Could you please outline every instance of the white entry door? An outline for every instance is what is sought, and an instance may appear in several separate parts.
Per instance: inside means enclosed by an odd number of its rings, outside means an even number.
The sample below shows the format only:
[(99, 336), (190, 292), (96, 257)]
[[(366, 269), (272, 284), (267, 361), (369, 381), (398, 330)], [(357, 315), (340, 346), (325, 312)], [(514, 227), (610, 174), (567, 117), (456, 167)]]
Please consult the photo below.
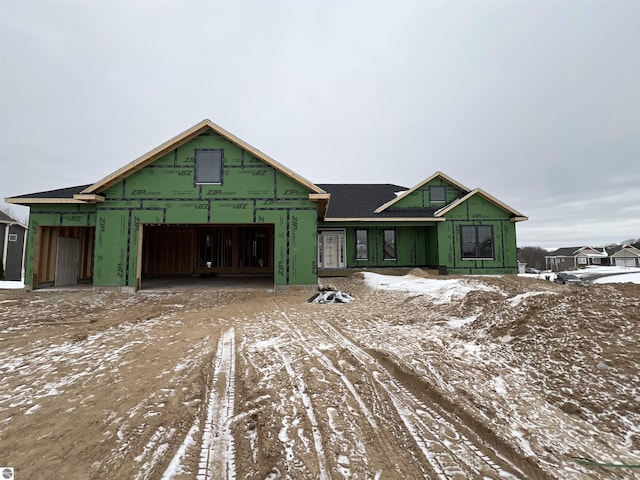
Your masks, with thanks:
[(321, 232), (321, 260), (319, 263), (320, 268), (344, 268), (344, 232)]
[(55, 279), (54, 286), (77, 285), (79, 261), (79, 238), (58, 237), (57, 247), (56, 268)]

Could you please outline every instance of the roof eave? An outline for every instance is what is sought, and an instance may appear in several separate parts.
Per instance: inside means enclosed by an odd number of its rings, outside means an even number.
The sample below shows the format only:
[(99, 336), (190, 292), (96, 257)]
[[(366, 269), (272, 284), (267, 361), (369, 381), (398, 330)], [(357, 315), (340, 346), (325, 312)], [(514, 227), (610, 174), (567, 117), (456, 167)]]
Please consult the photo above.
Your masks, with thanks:
[(347, 217), (341, 218), (329, 218), (324, 218), (324, 221), (329, 222), (392, 222), (396, 223), (401, 222), (442, 222), (447, 220), (445, 218), (427, 217), (386, 217), (382, 218), (376, 217), (355, 217), (351, 218)]
[(88, 203), (87, 201), (70, 198), (19, 198), (6, 198), (5, 203), (27, 206), (34, 204), (84, 204)]

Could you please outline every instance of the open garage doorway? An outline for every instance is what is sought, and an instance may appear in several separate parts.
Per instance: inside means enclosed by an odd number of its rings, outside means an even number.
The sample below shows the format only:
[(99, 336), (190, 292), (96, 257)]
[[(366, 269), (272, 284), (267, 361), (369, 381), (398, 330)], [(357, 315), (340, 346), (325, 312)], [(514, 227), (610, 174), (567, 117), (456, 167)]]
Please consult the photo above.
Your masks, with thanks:
[(81, 284), (93, 285), (93, 269), (94, 249), (95, 227), (88, 227), (38, 226), (36, 232), (35, 258), (32, 285), (34, 289), (40, 288), (69, 286)]
[(159, 225), (150, 224), (142, 226), (142, 245), (139, 288), (199, 286), (205, 287), (236, 286), (263, 286), (274, 287), (274, 225), (268, 224)]

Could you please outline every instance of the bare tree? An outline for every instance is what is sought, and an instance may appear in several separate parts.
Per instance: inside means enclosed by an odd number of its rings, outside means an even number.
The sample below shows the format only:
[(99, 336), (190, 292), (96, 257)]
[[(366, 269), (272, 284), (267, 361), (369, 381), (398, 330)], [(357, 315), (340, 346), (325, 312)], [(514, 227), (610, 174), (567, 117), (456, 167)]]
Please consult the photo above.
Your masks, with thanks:
[(4, 213), (24, 225), (28, 225), (28, 215), (24, 216), (17, 213), (15, 208), (8, 204), (4, 203), (0, 203), (0, 212)]
[(531, 246), (527, 246), (518, 249), (518, 261), (526, 263), (528, 267), (536, 268), (542, 270), (546, 268), (545, 263), (545, 256), (547, 253), (547, 251), (540, 247)]

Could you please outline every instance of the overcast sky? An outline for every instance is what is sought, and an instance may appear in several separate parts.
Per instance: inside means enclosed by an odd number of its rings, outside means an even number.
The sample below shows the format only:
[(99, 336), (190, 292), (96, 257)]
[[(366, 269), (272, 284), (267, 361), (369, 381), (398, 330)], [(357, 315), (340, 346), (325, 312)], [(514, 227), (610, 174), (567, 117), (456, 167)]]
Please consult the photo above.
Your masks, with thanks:
[[(606, 244), (640, 237), (640, 0), (627, 0), (347, 1), (261, 1), (57, 1), (1, 0), (0, 5), (0, 198), (94, 182), (207, 117), (314, 183), (392, 183), (412, 187), (439, 169), (469, 188), (481, 188), (530, 218), (517, 226), (518, 244), (551, 247)], [(13, 206), (15, 214), (26, 217), (27, 209)]]

